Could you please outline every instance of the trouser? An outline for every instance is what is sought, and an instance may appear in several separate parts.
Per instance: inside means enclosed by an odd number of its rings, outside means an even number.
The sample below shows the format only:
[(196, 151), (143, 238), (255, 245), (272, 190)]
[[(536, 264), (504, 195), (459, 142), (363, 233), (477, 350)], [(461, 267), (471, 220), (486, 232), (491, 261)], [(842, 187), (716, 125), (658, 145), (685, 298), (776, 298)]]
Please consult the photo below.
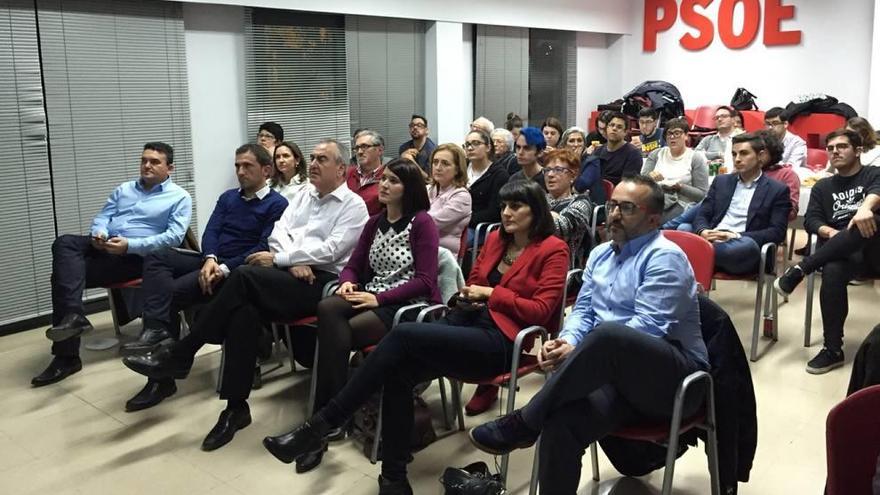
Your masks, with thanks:
[[(676, 344), (617, 323), (602, 323), (588, 334), (542, 388), (521, 411), (521, 416), (528, 426), (542, 433), (539, 470), (542, 492), (558, 494), (575, 493), (579, 482), (582, 456), (587, 447), (618, 428), (639, 420), (653, 421), (668, 420), (672, 416), (675, 394), (683, 378), (702, 367), (685, 354)], [(702, 402), (703, 394), (694, 393), (685, 401), (684, 418), (694, 415)]]
[(744, 236), (742, 237), (721, 242), (714, 242), (713, 245), (715, 252), (715, 266), (716, 270), (733, 275), (743, 275), (756, 273), (759, 267), (761, 253), (760, 248), (755, 240), (749, 237)]
[[(149, 254), (144, 260), (142, 289), (144, 294), (144, 302), (142, 315), (145, 327), (166, 329), (176, 338), (179, 334), (179, 311), (209, 300), (211, 296), (203, 294), (198, 280), (203, 261), (200, 256), (181, 253), (169, 248)], [(214, 287), (215, 292), (220, 290), (220, 287)]]
[[(63, 235), (55, 239), (52, 246), (52, 266), (51, 285), (53, 312), (52, 325), (58, 325), (66, 314), (85, 314), (82, 299), (84, 289), (123, 282), (140, 277), (142, 272), (143, 260), (141, 256), (132, 254), (120, 255), (112, 255), (92, 247), (89, 236)], [(58, 356), (78, 356), (79, 352), (80, 339), (76, 337), (60, 342), (54, 342), (52, 346), (52, 354)]]
[(264, 321), (277, 321), (292, 320), (315, 314), (325, 284), (336, 279), (337, 275), (315, 270), (316, 280), (312, 285), (294, 277), (285, 269), (244, 265), (233, 270), (221, 289), (203, 309), (191, 328), (191, 333), (181, 340), (174, 348), (180, 352), (194, 354), (197, 349), (206, 343), (224, 344), (224, 364), (221, 378), (220, 397), (227, 400), (245, 400), (249, 395), (257, 359), (260, 329)]
[[(842, 230), (824, 243), (813, 253), (798, 264), (806, 275), (822, 268), (822, 282), (820, 290), (820, 305), (822, 316), (825, 347), (836, 352), (842, 349), (845, 321), (848, 314), (848, 283), (854, 278), (862, 273), (873, 274), (880, 274), (880, 234), (869, 238), (864, 238), (856, 228)], [(880, 226), (880, 216), (875, 216), (875, 220)]]
[(382, 474), (391, 480), (405, 477), (410, 451), (410, 436), (414, 419), (412, 391), (416, 384), (443, 376), (470, 381), (495, 376), (510, 369), (513, 344), (499, 329), (450, 325), (446, 319), (435, 323), (402, 323), (386, 335), (341, 391), (317, 414), (331, 427), (341, 426), (374, 393), (383, 388), (382, 442), (383, 456)]
[(847, 396), (851, 395), (861, 389), (874, 385), (880, 384), (880, 325), (876, 325), (861, 344), (853, 361), (853, 366), (850, 380), (847, 392)]
[(379, 342), (389, 329), (374, 312), (354, 309), (351, 304), (337, 295), (322, 300), (318, 305), (317, 311), (318, 319), (317, 334), (319, 347), (317, 369), (313, 370), (317, 375), (317, 383), (314, 410), (320, 409), (343, 388), (348, 378), (350, 352)]

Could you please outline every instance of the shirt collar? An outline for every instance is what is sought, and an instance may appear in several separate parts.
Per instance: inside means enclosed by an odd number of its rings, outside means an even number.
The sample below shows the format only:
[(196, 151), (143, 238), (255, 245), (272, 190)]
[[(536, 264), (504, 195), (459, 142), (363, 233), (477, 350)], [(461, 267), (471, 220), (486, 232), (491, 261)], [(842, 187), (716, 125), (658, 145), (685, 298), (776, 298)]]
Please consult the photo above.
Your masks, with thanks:
[(639, 252), (642, 248), (654, 239), (660, 234), (659, 230), (653, 230), (635, 238), (629, 240), (619, 251), (616, 244), (612, 243), (612, 248), (619, 259), (621, 261), (625, 260)]
[(754, 187), (757, 183), (759, 179), (763, 176), (763, 171), (759, 170), (759, 173), (757, 177), (748, 183), (742, 180), (741, 176), (737, 173), (737, 178), (738, 182), (742, 183), (744, 188), (750, 189)]
[(333, 197), (340, 201), (344, 201), (346, 195), (351, 192), (346, 183), (344, 182), (330, 193), (326, 195), (322, 198), (315, 187), (310, 187), (309, 193), (314, 199), (318, 200), (322, 200), (328, 197)]
[[(255, 193), (255, 198), (260, 200), (264, 199), (266, 195), (268, 195), (270, 191), (270, 187), (266, 184), (260, 189)], [(254, 197), (249, 198), (244, 195), (242, 190), (243, 189), (239, 188), (239, 195), (247, 201), (254, 199)]]
[[(164, 191), (167, 184), (171, 183), (171, 177), (169, 176), (166, 180), (162, 182), (151, 188), (149, 192), (158, 191)], [(143, 180), (144, 179), (140, 178), (135, 181), (135, 187), (142, 191), (147, 192), (143, 184)]]
[(378, 179), (381, 175), (383, 171), (384, 166), (380, 163), (380, 164), (373, 172), (369, 173), (365, 173), (363, 172), (360, 164), (358, 163), (355, 168), (356, 172), (359, 176), (363, 178), (367, 178)]

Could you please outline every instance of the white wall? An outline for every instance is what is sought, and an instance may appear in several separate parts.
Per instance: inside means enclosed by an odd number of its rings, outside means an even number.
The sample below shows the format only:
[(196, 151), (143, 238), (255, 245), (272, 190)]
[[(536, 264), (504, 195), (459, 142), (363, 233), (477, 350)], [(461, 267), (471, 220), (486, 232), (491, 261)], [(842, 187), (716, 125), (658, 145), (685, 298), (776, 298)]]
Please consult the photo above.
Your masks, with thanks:
[[(690, 52), (681, 47), (677, 40), (690, 29), (679, 20), (669, 31), (659, 34), (656, 52), (646, 53), (642, 50), (644, 0), (636, 0), (629, 26), (633, 36), (623, 36), (621, 95), (645, 80), (656, 79), (666, 80), (676, 85), (682, 92), (686, 107), (693, 108), (699, 105), (728, 103), (737, 87), (745, 87), (757, 96), (759, 108), (765, 109), (775, 106), (784, 106), (799, 94), (823, 92), (851, 105), (861, 114), (868, 109), (869, 82), (868, 73), (872, 57), (873, 0), (841, 0), (829, 1), (807, 0), (786, 0), (786, 4), (796, 5), (796, 18), (782, 22), (782, 30), (802, 30), (802, 41), (800, 46), (763, 46), (761, 29), (755, 42), (743, 50), (730, 50), (721, 43), (716, 30), (712, 45), (702, 51)], [(715, 21), (720, 1), (714, 1), (706, 11), (706, 16)], [(734, 26), (741, 26), (736, 15)]]
[(610, 44), (620, 36), (601, 33), (577, 32), (576, 37), (577, 69), (576, 115), (575, 125), (587, 130), (589, 116), (598, 104), (604, 103), (619, 97), (620, 78), (619, 63), (612, 55)]
[(306, 11), (404, 18), (464, 23), (530, 27), (565, 30), (618, 33), (628, 32), (632, 6), (638, 0), (482, 0), (477, 2), (472, 0), (369, 0), (335, 0), (331, 2), (316, 2), (312, 0), (184, 0), (191, 2), (236, 5)]
[(876, 126), (880, 123), (880, 86), (880, 52), (880, 10), (875, 2), (873, 6), (873, 24), (874, 28), (872, 44), (870, 75), (868, 82), (870, 88), (874, 88), (873, 91), (869, 91), (868, 114), (867, 118)]
[(197, 215), (198, 231), (203, 233), (217, 199), (223, 191), (238, 185), (234, 172), (234, 150), (247, 140), (245, 110), (245, 66), (243, 28), (244, 11), (241, 7), (187, 3), (183, 7), (193, 147), (194, 170), (196, 179)]

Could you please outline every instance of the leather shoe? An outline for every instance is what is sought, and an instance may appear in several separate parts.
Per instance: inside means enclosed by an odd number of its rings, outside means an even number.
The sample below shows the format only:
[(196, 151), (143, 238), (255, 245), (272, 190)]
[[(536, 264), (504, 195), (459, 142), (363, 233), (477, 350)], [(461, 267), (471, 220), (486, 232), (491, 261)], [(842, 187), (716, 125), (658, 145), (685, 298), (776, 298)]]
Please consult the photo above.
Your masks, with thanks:
[(33, 387), (39, 387), (58, 382), (71, 375), (78, 372), (82, 369), (82, 363), (79, 357), (70, 357), (56, 356), (44, 371), (32, 379), (31, 383)]
[(399, 481), (393, 481), (385, 479), (381, 474), (378, 479), (379, 487), (379, 495), (413, 495), (413, 491), (407, 479)]
[(320, 451), (323, 452), (327, 443), (322, 434), (319, 432), (307, 421), (302, 425), (287, 433), (279, 436), (271, 437), (265, 437), (263, 441), (263, 445), (269, 452), (283, 463), (288, 464), (300, 457), (304, 455)]
[(152, 407), (160, 403), (166, 398), (175, 394), (177, 390), (174, 380), (170, 379), (154, 380), (150, 379), (143, 389), (125, 403), (125, 410), (128, 412), (138, 411)]
[(169, 331), (159, 328), (144, 328), (137, 340), (125, 344), (120, 347), (120, 355), (125, 356), (140, 354), (144, 354), (155, 351), (163, 341), (169, 340), (173, 340), (173, 337)]
[(71, 313), (64, 316), (62, 320), (58, 325), (54, 325), (46, 331), (46, 337), (55, 342), (61, 342), (79, 336), (93, 328), (89, 320), (80, 314)]
[(296, 458), (295, 472), (301, 474), (309, 471), (320, 465), (324, 454), (328, 449), (328, 445), (325, 441), (322, 446), (324, 447), (314, 451), (309, 452), (301, 456)]
[(186, 378), (192, 366), (193, 362), (192, 357), (185, 359), (173, 356), (171, 353), (172, 346), (162, 346), (155, 352), (144, 355), (127, 356), (123, 358), (123, 364), (133, 371), (153, 379), (163, 379), (167, 378), (182, 379)]
[(230, 442), (237, 431), (250, 425), (252, 421), (249, 408), (246, 406), (242, 408), (226, 409), (221, 412), (218, 421), (203, 441), (201, 448), (204, 451), (212, 451), (217, 449)]

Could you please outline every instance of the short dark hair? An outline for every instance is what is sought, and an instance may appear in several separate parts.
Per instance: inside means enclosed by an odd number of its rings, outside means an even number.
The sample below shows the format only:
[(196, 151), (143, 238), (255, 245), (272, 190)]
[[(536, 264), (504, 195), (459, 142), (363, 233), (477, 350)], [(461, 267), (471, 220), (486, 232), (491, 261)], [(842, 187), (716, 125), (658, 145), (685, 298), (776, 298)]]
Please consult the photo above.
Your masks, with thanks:
[(690, 128), (686, 118), (678, 117), (677, 118), (673, 118), (666, 121), (664, 133), (667, 133), (671, 130), (682, 130), (686, 135)]
[(514, 112), (509, 112), (506, 117), (505, 127), (508, 131), (512, 131), (513, 129), (518, 127), (521, 128), (523, 127), (523, 119)]
[(416, 164), (406, 159), (397, 158), (386, 164), (385, 168), (400, 179), (404, 187), (404, 191), (401, 202), (401, 209), (404, 216), (414, 215), (417, 211), (426, 211), (430, 209), (430, 203), (421, 168)]
[[(528, 205), (532, 214), (532, 223), (530, 227), (529, 237), (534, 240), (543, 240), (555, 233), (555, 226), (544, 190), (534, 181), (529, 180), (525, 181), (514, 181), (506, 183), (499, 191), (500, 202), (520, 202)], [(501, 228), (499, 235), (506, 244), (512, 242), (513, 236)]]
[(841, 137), (846, 137), (854, 148), (863, 146), (863, 142), (861, 136), (857, 132), (844, 128), (840, 128), (829, 133), (826, 137), (826, 143), (830, 141), (834, 138)]
[(651, 118), (658, 121), (659, 118), (659, 112), (655, 109), (650, 107), (646, 107), (641, 109), (638, 113), (638, 118), (647, 117)]
[(761, 151), (766, 151), (770, 158), (767, 164), (763, 168), (774, 166), (779, 163), (783, 156), (784, 148), (778, 138), (765, 128), (759, 131), (748, 133), (744, 133), (737, 135), (732, 138), (732, 144), (748, 143), (757, 154)]
[(662, 189), (658, 183), (648, 175), (638, 174), (637, 175), (625, 176), (621, 179), (621, 182), (629, 182), (638, 185), (648, 187), (650, 192), (645, 206), (649, 213), (654, 214), (663, 214), (665, 203), (665, 195)]
[(421, 119), (426, 127), (428, 126), (428, 122), (427, 118), (421, 115), (417, 114), (413, 114), (411, 117), (410, 122), (412, 122), (412, 120), (419, 119)]
[(603, 110), (597, 115), (596, 120), (597, 124), (600, 120), (601, 121), (607, 124), (611, 120), (612, 116), (615, 112), (610, 110)]
[(284, 131), (281, 125), (277, 123), (269, 121), (271, 122), (265, 122), (258, 127), (258, 133), (262, 131), (268, 132), (274, 136), (277, 141), (283, 141), (284, 137)]
[(143, 147), (143, 151), (150, 150), (158, 152), (164, 154), (166, 159), (166, 164), (174, 164), (174, 151), (172, 146), (166, 143), (157, 141), (155, 142), (151, 142), (145, 143)]
[(764, 121), (768, 120), (772, 118), (779, 118), (784, 122), (788, 122), (788, 117), (784, 109), (780, 107), (773, 107), (765, 112), (764, 117)]
[(612, 119), (619, 119), (623, 120), (626, 130), (630, 129), (629, 128), (629, 119), (622, 112), (616, 111), (611, 111), (610, 115), (606, 121), (605, 120), (606, 124), (610, 123)]
[(565, 131), (561, 122), (558, 118), (552, 116), (547, 118), (543, 121), (539, 130), (543, 132), (543, 127), (551, 127), (557, 130), (560, 135)]
[(269, 155), (267, 150), (258, 144), (251, 143), (247, 143), (238, 147), (235, 151), (235, 155), (238, 155), (250, 152), (254, 155), (260, 166), (268, 166), (273, 165), (273, 159)]
[(721, 105), (716, 108), (715, 112), (716, 114), (718, 110), (726, 110), (730, 114), (731, 118), (738, 116), (741, 116), (740, 112), (731, 106), (727, 105)]

